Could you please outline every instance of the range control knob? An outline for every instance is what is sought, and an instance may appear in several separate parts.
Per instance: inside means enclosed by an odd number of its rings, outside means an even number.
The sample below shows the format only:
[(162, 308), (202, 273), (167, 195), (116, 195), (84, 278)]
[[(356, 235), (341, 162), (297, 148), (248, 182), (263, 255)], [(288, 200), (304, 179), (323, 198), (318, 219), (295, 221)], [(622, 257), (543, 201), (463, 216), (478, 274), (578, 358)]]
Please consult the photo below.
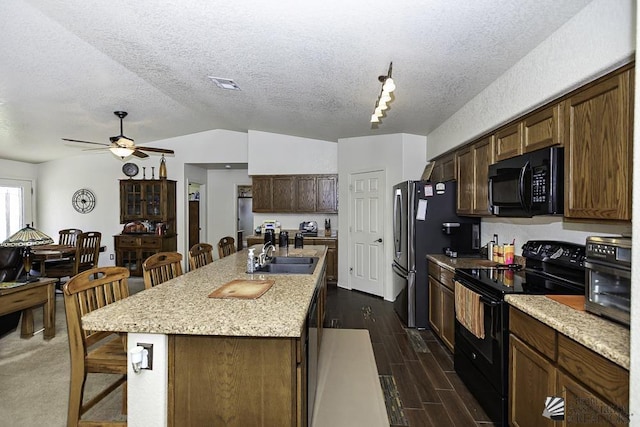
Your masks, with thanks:
[(556, 259), (562, 256), (563, 252), (563, 249), (561, 248), (559, 248), (551, 255), (550, 256), (551, 259)]

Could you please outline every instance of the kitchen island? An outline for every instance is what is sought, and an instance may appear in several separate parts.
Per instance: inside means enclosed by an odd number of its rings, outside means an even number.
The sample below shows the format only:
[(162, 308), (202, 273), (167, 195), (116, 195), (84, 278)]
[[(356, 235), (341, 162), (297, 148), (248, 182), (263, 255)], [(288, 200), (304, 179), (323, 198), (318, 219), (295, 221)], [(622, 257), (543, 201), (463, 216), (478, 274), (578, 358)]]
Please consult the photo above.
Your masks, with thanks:
[[(128, 381), (128, 426), (217, 425), (282, 425), (305, 426), (307, 415), (306, 323), (308, 310), (316, 289), (320, 290), (318, 300), (318, 317), (322, 316), (324, 303), (326, 246), (306, 246), (302, 249), (290, 249), (290, 256), (319, 256), (319, 261), (312, 275), (246, 274), (246, 249), (84, 316), (83, 329), (127, 332), (129, 350), (140, 343), (153, 344), (153, 370), (143, 370), (136, 375), (129, 366)], [(233, 279), (274, 279), (274, 285), (259, 299), (216, 299), (208, 297), (211, 292)]]

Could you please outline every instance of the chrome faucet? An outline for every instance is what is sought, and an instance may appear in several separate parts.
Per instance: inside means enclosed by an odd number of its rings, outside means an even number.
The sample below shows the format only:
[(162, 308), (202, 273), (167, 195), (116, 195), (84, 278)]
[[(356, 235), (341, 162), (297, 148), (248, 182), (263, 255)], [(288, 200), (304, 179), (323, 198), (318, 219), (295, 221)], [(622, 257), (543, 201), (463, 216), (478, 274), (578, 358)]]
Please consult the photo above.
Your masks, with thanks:
[(265, 255), (267, 261), (273, 258), (273, 254), (275, 251), (275, 246), (271, 243), (270, 242), (263, 245), (262, 252), (263, 252), (267, 255)]
[(258, 264), (261, 268), (268, 261), (272, 259), (273, 258), (273, 254), (275, 251), (275, 247), (272, 243), (268, 242), (263, 245), (263, 246), (262, 250), (258, 257)]

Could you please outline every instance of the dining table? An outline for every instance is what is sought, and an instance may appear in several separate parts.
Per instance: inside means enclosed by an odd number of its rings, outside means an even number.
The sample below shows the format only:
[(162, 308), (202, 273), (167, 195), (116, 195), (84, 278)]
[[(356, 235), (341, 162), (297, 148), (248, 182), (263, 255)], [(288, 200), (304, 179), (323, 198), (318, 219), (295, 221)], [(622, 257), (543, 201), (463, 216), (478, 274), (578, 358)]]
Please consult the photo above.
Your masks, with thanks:
[(32, 247), (31, 250), (32, 262), (39, 262), (39, 268), (40, 276), (46, 276), (46, 267), (47, 261), (69, 259), (70, 262), (76, 251), (76, 246), (55, 244), (50, 244), (46, 245), (37, 245)]

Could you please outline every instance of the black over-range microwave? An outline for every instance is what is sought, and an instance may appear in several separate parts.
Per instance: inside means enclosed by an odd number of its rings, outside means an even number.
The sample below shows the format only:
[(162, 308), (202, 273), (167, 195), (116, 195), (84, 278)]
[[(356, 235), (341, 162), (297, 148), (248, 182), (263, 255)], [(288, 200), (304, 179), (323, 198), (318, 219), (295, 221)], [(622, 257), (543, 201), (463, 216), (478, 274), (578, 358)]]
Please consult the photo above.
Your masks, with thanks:
[(503, 160), (489, 166), (489, 203), (491, 212), (496, 216), (517, 217), (530, 217), (536, 215), (543, 215), (562, 214), (564, 201), (564, 164), (563, 147), (550, 147)]

